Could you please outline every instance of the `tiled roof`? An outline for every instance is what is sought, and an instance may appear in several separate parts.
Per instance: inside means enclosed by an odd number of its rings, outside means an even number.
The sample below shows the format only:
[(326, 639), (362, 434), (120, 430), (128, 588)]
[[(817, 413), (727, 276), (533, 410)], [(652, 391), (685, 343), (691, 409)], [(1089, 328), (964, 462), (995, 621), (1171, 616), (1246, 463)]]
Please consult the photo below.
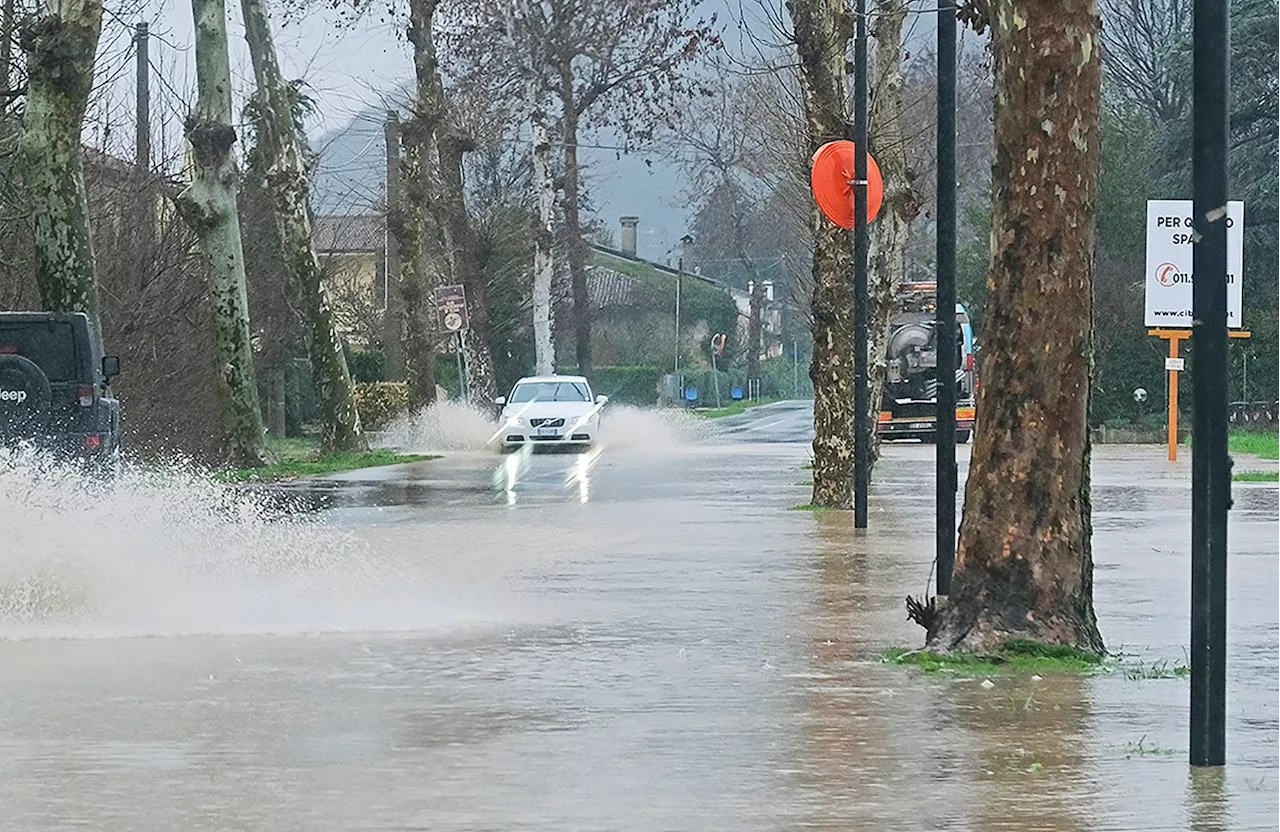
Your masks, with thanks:
[(313, 236), (317, 253), (379, 252), (383, 250), (385, 239), (383, 220), (381, 216), (373, 214), (359, 215), (322, 215), (315, 217), (313, 225)]
[(591, 301), (591, 306), (596, 309), (604, 309), (629, 305), (639, 280), (611, 269), (599, 266), (588, 266), (587, 271), (588, 295)]

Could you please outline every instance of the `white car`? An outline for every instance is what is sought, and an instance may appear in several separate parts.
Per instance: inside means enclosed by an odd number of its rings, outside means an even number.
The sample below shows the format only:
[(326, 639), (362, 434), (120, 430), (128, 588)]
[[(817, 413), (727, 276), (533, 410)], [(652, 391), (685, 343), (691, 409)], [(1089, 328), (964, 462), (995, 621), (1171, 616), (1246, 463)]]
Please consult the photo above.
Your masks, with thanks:
[(600, 411), (608, 400), (607, 396), (593, 396), (588, 381), (582, 376), (529, 376), (518, 381), (508, 397), (498, 397), (495, 401), (501, 408), (499, 437), (504, 451), (526, 446), (545, 445), (555, 447), (573, 446), (588, 447), (595, 443), (599, 435)]

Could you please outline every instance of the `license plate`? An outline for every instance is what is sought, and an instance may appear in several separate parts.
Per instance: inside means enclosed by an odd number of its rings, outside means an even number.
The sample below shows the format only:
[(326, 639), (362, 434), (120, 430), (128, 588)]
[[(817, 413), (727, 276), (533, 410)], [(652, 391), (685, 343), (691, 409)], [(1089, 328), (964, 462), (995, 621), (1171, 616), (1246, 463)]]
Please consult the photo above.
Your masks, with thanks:
[(932, 423), (926, 422), (916, 422), (910, 424), (909, 428), (915, 430), (924, 429), (928, 429), (932, 427)]
[(545, 427), (541, 427), (537, 429), (537, 435), (543, 437), (555, 437), (559, 436), (559, 431), (557, 428)]

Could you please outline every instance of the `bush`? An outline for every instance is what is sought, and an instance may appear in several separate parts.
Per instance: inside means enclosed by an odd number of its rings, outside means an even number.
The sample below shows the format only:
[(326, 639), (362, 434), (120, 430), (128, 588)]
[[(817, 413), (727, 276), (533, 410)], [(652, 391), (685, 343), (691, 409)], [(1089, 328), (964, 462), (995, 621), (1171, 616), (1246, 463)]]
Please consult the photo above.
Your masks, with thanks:
[(352, 349), (349, 345), (344, 343), (344, 353), (353, 382), (360, 383), (370, 383), (382, 381), (385, 359), (385, 355), (381, 350), (363, 349)]
[(410, 405), (410, 396), (407, 384), (400, 382), (372, 382), (355, 384), (355, 397), (356, 405), (363, 429), (376, 431), (385, 427), (393, 419), (407, 410)]
[(613, 366), (597, 368), (595, 374), (595, 393), (607, 395), (612, 402), (640, 406), (652, 406), (657, 402), (659, 381), (663, 373), (663, 369), (653, 366)]

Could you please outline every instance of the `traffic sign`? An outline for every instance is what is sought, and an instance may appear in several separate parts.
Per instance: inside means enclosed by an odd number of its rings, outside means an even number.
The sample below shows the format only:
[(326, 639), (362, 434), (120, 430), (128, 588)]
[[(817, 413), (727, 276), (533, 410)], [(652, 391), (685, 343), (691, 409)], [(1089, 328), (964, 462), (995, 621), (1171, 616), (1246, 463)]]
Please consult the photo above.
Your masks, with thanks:
[[(1145, 325), (1163, 328), (1186, 329), (1192, 327), (1192, 272), (1194, 229), (1192, 200), (1149, 200), (1147, 204), (1147, 236)], [(1228, 328), (1242, 328), (1242, 279), (1244, 202), (1231, 200), (1227, 205), (1227, 294)]]
[(437, 287), (435, 291), (435, 300), (439, 324), (442, 331), (456, 333), (466, 330), (469, 325), (466, 303), (465, 290), (464, 285), (457, 284)]

